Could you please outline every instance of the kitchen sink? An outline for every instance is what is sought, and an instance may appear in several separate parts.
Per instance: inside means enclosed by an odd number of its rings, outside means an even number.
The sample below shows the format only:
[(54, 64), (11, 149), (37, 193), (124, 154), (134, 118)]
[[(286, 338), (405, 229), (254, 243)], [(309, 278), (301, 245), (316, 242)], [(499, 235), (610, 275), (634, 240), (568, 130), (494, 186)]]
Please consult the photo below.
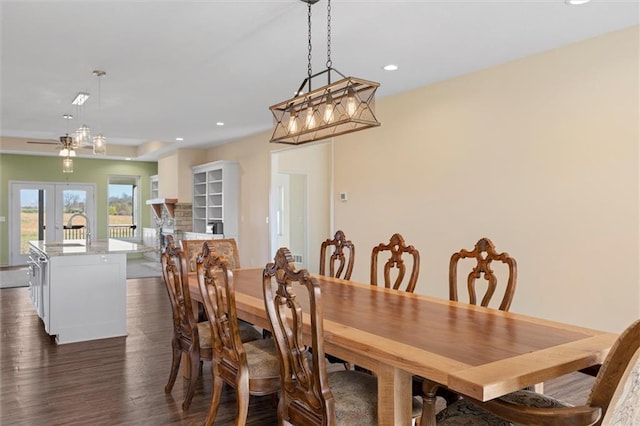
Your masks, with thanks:
[(83, 247), (86, 245), (82, 243), (68, 242), (52, 242), (50, 243), (45, 243), (45, 246), (52, 247)]

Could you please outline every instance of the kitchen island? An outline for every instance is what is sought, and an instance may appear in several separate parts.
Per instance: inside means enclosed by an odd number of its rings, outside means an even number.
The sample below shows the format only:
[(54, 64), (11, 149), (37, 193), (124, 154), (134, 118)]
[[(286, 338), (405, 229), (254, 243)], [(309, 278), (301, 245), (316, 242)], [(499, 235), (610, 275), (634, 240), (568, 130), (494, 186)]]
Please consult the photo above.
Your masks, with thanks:
[(84, 240), (69, 240), (53, 242), (39, 241), (30, 241), (30, 295), (47, 333), (56, 336), (56, 343), (60, 344), (122, 336), (127, 336), (127, 305), (126, 270), (127, 254), (140, 253), (156, 250), (155, 248), (116, 239), (94, 240), (88, 246)]

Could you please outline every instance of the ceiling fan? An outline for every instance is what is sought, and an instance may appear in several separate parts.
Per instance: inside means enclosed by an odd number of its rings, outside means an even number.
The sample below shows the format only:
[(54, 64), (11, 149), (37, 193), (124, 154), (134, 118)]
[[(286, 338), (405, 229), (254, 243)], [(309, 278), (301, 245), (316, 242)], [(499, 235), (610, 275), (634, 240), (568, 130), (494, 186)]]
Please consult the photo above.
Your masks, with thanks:
[[(41, 140), (37, 141), (27, 140), (26, 142), (30, 144), (53, 145), (62, 145), (62, 148), (67, 148), (67, 149), (71, 148), (72, 138), (67, 135), (61, 136), (59, 141), (51, 140)], [(90, 146), (79, 146), (72, 149), (93, 149), (93, 147), (89, 145)]]

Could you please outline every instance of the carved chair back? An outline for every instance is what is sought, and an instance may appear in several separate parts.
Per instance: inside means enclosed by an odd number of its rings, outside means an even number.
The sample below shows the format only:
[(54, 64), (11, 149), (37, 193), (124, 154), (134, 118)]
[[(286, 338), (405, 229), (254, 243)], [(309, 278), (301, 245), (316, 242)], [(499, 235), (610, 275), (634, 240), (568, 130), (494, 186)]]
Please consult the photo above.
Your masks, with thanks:
[(640, 320), (637, 320), (626, 329), (619, 337), (609, 353), (598, 374), (590, 395), (587, 401), (587, 405), (601, 408), (602, 416), (596, 425), (622, 424), (639, 424), (640, 420)]
[(207, 242), (203, 242), (201, 254), (197, 261), (197, 275), (200, 291), (203, 296), (203, 303), (212, 331), (212, 345), (213, 359), (219, 367), (224, 378), (234, 382), (237, 372), (243, 369), (248, 369), (246, 356), (240, 335), (236, 306), (233, 279), (228, 260), (211, 252)]
[[(333, 239), (327, 239), (321, 244), (319, 274), (322, 275), (349, 280), (353, 270), (355, 251), (355, 247), (351, 240), (347, 240), (343, 231), (338, 230), (335, 234)], [(329, 266), (329, 274), (326, 273), (327, 262)], [(332, 252), (327, 261), (327, 254), (330, 250)]]
[(195, 391), (196, 378), (200, 371), (199, 366), (201, 359), (211, 360), (212, 356), (210, 331), (207, 323), (198, 323), (194, 312), (189, 290), (189, 282), (186, 257), (183, 251), (175, 245), (175, 241), (172, 235), (168, 235), (161, 257), (163, 278), (169, 297), (173, 315), (172, 362), (169, 379), (165, 389), (165, 393), (170, 393), (175, 383), (181, 362), (183, 353), (187, 354), (187, 369), (186, 376), (190, 379), (182, 406), (183, 410), (188, 410)]
[[(399, 290), (402, 285), (405, 278), (407, 267), (403, 258), (405, 254), (412, 258), (412, 268), (406, 282), (406, 286), (404, 290), (408, 292), (413, 292), (415, 288), (419, 274), (420, 262), (419, 251), (411, 245), (407, 246), (403, 238), (400, 234), (396, 233), (392, 235), (388, 244), (381, 243), (372, 249), (371, 272), (371, 285), (378, 285), (378, 256), (380, 253), (389, 252), (389, 258), (384, 265), (383, 269), (384, 287)], [(396, 279), (392, 281), (391, 269), (397, 269)]]
[(480, 306), (488, 306), (497, 288), (497, 284), (498, 280), (494, 272), (491, 268), (491, 262), (496, 261), (503, 262), (508, 268), (508, 276), (504, 295), (500, 304), (499, 309), (504, 311), (508, 311), (513, 299), (516, 287), (517, 277), (517, 267), (516, 260), (510, 256), (506, 252), (498, 254), (492, 241), (487, 238), (482, 238), (475, 245), (473, 251), (468, 251), (464, 249), (452, 255), (449, 267), (449, 286), (450, 300), (458, 301), (458, 280), (457, 276), (458, 264), (461, 259), (471, 258), (476, 260), (476, 265), (467, 276), (467, 288), (469, 295), (469, 303), (474, 304), (478, 303), (478, 295), (477, 280), (482, 276), (487, 282), (486, 290), (480, 302)]
[(198, 256), (202, 251), (203, 244), (206, 243), (210, 252), (215, 256), (223, 257), (228, 263), (229, 269), (233, 270), (234, 269), (240, 268), (239, 252), (235, 239), (229, 239), (190, 240), (183, 239), (181, 242), (183, 251), (184, 251), (187, 258), (189, 273), (195, 273), (197, 268), (197, 262)]
[(167, 244), (162, 253), (161, 259), (163, 279), (167, 289), (172, 309), (174, 329), (174, 339), (177, 340), (181, 348), (187, 348), (193, 345), (198, 347), (198, 332), (197, 321), (193, 313), (192, 304), (188, 287), (188, 278), (186, 258), (183, 251), (176, 246), (172, 235), (167, 235)]
[[(324, 353), (321, 292), (317, 281), (310, 276), (307, 270), (296, 270), (293, 259), (288, 249), (280, 248), (275, 255), (274, 262), (267, 264), (263, 276), (265, 306), (280, 357), (281, 393), (278, 410), (279, 421), (286, 420), (295, 425), (326, 425), (335, 423), (335, 402), (329, 386)], [(303, 312), (293, 288), (294, 283), (307, 290), (310, 304), (312, 360), (310, 365), (309, 358), (309, 348), (303, 343)], [(275, 277), (275, 286), (272, 281)]]
[(236, 425), (245, 424), (247, 419), (250, 395), (260, 395), (275, 394), (280, 387), (279, 361), (272, 341), (260, 339), (260, 333), (248, 324), (238, 319), (233, 278), (229, 260), (212, 251), (208, 242), (203, 242), (201, 254), (197, 260), (197, 275), (199, 288), (203, 298), (203, 302), (210, 326), (212, 337), (212, 374), (213, 382), (210, 406), (205, 423), (208, 426), (215, 422), (223, 391), (223, 382), (231, 385), (236, 391), (237, 412)]

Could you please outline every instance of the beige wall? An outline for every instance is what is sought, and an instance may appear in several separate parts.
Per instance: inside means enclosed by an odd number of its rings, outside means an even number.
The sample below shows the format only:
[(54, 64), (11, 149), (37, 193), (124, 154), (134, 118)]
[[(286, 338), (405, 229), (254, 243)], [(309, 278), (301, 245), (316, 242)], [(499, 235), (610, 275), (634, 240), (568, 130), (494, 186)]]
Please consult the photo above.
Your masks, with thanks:
[(186, 149), (179, 149), (168, 155), (158, 160), (158, 192), (160, 198), (177, 198), (180, 203), (192, 203), (192, 166), (202, 164), (208, 162), (203, 160), (206, 156), (206, 150)]
[(512, 311), (618, 332), (640, 316), (638, 147), (639, 143), (639, 66), (638, 27), (526, 58), (382, 100), (377, 104), (381, 128), (342, 137), (335, 142), (335, 201), (339, 192), (349, 191), (349, 202), (335, 204), (335, 223), (358, 245), (354, 279), (368, 280), (368, 248), (398, 231), (421, 252), (421, 275), (416, 292), (446, 298), (449, 255), (463, 247), (470, 249), (481, 236), (490, 237), (499, 251), (507, 251), (518, 260), (519, 278)]
[[(537, 55), (384, 99), (376, 103), (382, 127), (336, 138), (334, 146), (334, 222), (358, 247), (353, 279), (368, 281), (370, 248), (398, 232), (421, 251), (421, 275), (416, 292), (447, 298), (447, 263), (452, 252), (471, 247), (481, 236), (491, 237), (499, 251), (507, 251), (518, 260), (519, 278), (512, 311), (618, 332), (640, 315), (638, 146), (639, 142), (639, 66), (638, 26), (566, 47)], [(269, 132), (209, 150), (207, 160), (238, 160), (241, 168), (240, 224), (241, 260), (244, 265), (261, 265), (269, 259), (269, 228), (265, 222), (269, 206), (270, 153)], [(348, 202), (338, 202), (339, 192), (349, 193)]]

